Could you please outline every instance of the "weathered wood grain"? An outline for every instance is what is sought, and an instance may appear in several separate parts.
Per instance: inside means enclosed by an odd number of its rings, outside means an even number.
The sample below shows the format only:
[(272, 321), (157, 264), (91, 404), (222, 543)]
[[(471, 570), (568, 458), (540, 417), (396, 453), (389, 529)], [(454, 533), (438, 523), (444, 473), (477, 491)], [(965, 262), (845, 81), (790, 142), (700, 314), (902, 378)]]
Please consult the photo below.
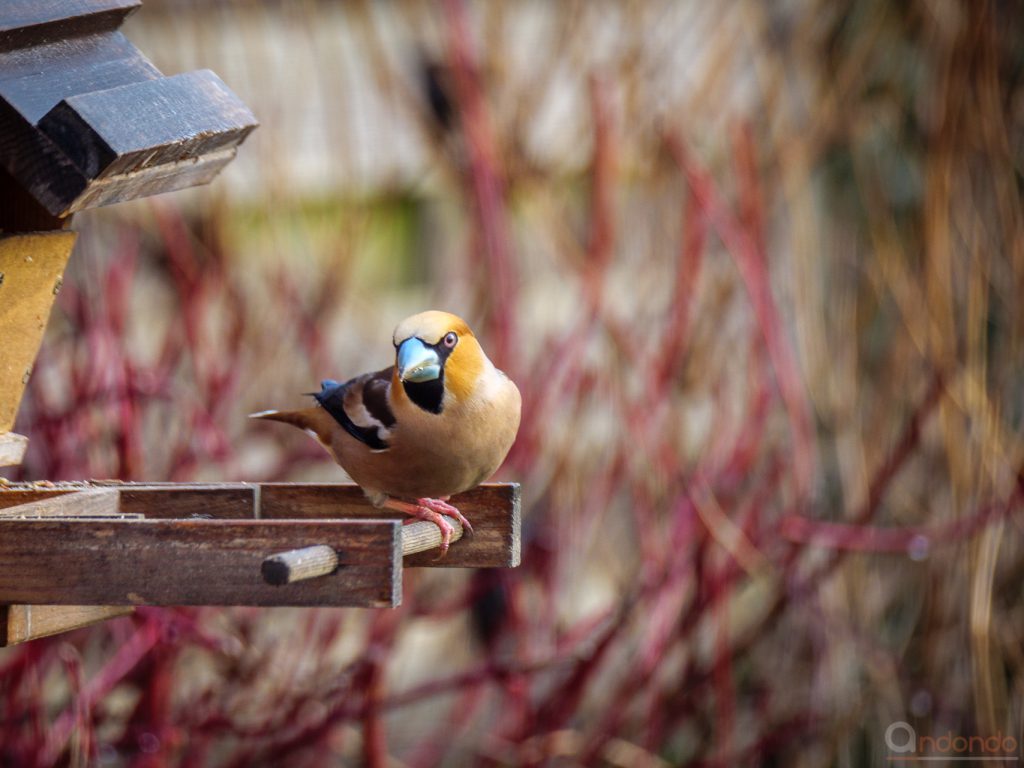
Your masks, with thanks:
[(5, 466), (13, 466), (21, 463), (28, 445), (28, 441), (27, 437), (11, 432), (4, 432), (0, 434), (0, 467)]
[[(398, 605), (401, 593), (400, 525), (394, 521), (254, 521), (200, 520), (68, 521), (4, 520), (0, 540), (0, 603), (58, 604), (241, 605), (347, 606), (377, 607)], [(328, 545), (339, 553), (339, 570), (328, 576), (279, 587), (266, 584), (259, 575), (262, 561), (272, 553), (305, 547), (313, 543)]]
[[(405, 559), (405, 566), (454, 567), (516, 567), (520, 561), (520, 500), (518, 484), (486, 484), (451, 499), (473, 525), (474, 533), (465, 536), (450, 548), (446, 558), (436, 562), (436, 553), (426, 552), (411, 555)], [(321, 519), (346, 518), (407, 520), (409, 516), (371, 507), (359, 487), (351, 484), (296, 484), (262, 484), (260, 491), (260, 517), (264, 519)]]
[[(120, 512), (119, 497), (116, 491), (101, 489), (89, 489), (75, 492), (0, 492), (0, 537), (4, 531), (3, 524), (11, 519), (51, 518), (72, 516), (79, 520), (98, 517), (126, 519)], [(133, 608), (126, 606), (71, 606), (1, 605), (0, 610), (0, 644), (7, 645), (74, 629), (109, 618), (130, 613)], [(22, 504), (9, 506), (3, 505), (12, 496), (21, 497)], [(133, 518), (141, 520), (136, 514)]]
[(75, 241), (75, 232), (48, 232), (0, 236), (0, 335), (3, 341), (3, 350), (0, 356), (0, 432), (11, 431), (24, 388), (30, 375), (49, 316), (52, 304), (59, 289), (65, 267)]
[(156, 485), (124, 483), (116, 483), (105, 486), (120, 493), (120, 508), (122, 512), (143, 514), (148, 518), (164, 519), (187, 518), (191, 517), (225, 519), (253, 519), (255, 515), (257, 486), (253, 484), (235, 483), (207, 484), (162, 484)]
[(77, 629), (108, 619), (130, 614), (134, 609), (130, 606), (62, 606), (40, 605), (13, 605), (0, 607), (0, 646), (6, 646)]
[[(103, 489), (94, 489), (72, 493), (60, 494), (23, 503), (19, 505), (0, 508), (0, 522), (19, 518), (109, 516), (115, 516), (121, 514), (118, 491)], [(0, 535), (6, 529), (0, 526)]]
[(0, 51), (43, 44), (57, 40), (117, 29), (128, 15), (140, 6), (142, 0), (4, 0), (0, 18)]
[(88, 178), (97, 179), (186, 160), (195, 160), (203, 155), (237, 145), (255, 126), (255, 119), (250, 111), (212, 71), (201, 70), (175, 76), (126, 84), (118, 87), (66, 97), (57, 104), (39, 121), (38, 126)]
[(161, 77), (160, 71), (120, 32), (56, 40), (49, 44), (0, 54), (0, 96), (28, 126), (37, 126), (44, 116), (63, 100), (79, 95), (106, 91), (134, 83), (155, 82)]
[(64, 490), (18, 486), (11, 487), (0, 485), (0, 510), (35, 501), (51, 498), (73, 492), (72, 490)]
[(107, 177), (90, 182), (75, 198), (66, 203), (64, 214), (70, 214), (89, 208), (108, 205), (209, 183), (236, 155), (237, 147), (231, 147), (195, 158), (191, 158)]

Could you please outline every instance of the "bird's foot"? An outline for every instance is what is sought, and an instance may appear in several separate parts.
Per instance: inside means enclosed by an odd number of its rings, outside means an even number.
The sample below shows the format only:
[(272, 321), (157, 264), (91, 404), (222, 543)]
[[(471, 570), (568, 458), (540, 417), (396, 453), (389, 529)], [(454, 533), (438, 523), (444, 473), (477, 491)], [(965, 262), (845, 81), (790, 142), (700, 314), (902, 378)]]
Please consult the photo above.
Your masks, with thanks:
[(446, 556), (454, 529), (451, 523), (446, 519), (444, 514), (420, 502), (425, 501), (435, 501), (425, 499), (417, 500), (417, 503), (411, 503), (389, 498), (383, 502), (382, 506), (402, 512), (416, 518), (434, 523), (439, 528), (441, 535), (441, 542), (438, 560), (442, 559)]
[(417, 499), (416, 503), (433, 511), (453, 518), (459, 521), (465, 530), (472, 534), (473, 528), (469, 521), (463, 515), (458, 508), (448, 503), (448, 497), (443, 498), (421, 498)]

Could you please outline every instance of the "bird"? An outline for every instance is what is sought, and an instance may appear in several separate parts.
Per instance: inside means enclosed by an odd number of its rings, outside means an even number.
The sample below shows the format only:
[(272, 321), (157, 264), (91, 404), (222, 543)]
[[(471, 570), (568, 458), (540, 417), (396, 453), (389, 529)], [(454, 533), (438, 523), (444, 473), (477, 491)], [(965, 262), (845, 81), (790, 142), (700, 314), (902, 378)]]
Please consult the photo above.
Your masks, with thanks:
[(447, 518), (455, 518), (471, 533), (471, 524), (449, 499), (484, 482), (500, 467), (515, 441), (520, 422), (522, 399), (516, 384), (490, 361), (465, 319), (444, 311), (431, 310), (410, 316), (397, 325), (392, 336), (395, 358), (392, 366), (340, 382), (332, 379), (323, 380), (313, 406), (293, 411), (269, 410), (249, 415), (253, 418), (282, 422), (302, 429), (314, 437), (361, 488), (374, 507), (395, 510), (436, 524), (441, 533), (440, 559), (447, 554), (454, 528)]

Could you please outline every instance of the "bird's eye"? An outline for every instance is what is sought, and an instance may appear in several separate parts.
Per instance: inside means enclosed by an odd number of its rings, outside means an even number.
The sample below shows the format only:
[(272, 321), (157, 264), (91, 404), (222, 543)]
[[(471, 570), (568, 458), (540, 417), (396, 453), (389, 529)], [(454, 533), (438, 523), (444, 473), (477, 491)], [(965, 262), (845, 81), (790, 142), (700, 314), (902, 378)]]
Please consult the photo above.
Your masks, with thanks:
[(457, 336), (454, 332), (450, 332), (444, 337), (443, 341), (444, 345), (449, 348), (453, 348), (456, 344), (458, 340)]

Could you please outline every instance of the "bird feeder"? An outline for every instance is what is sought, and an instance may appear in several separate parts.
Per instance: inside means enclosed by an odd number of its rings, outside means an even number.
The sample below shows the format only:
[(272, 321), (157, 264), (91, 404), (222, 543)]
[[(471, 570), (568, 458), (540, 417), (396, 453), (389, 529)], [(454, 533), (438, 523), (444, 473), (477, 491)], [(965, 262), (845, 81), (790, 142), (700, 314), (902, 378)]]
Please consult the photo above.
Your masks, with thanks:
[[(474, 534), (464, 538), (457, 523), (447, 558), (436, 560), (441, 535), (435, 525), (374, 509), (353, 484), (231, 483), (226, 484), (104, 482), (8, 484), (0, 487), (0, 646), (65, 631), (128, 612), (136, 605), (352, 606), (386, 607), (399, 605), (404, 566), (511, 567), (519, 563), (519, 490), (516, 484), (487, 484), (453, 499), (474, 525)], [(0, 467), (20, 464), (29, 441), (11, 431), (75, 237), (68, 228), (73, 214), (86, 209), (209, 182), (235, 156), (238, 147), (257, 124), (252, 112), (209, 70), (166, 77), (118, 31), (124, 19), (141, 4), (139, 0), (5, 0), (0, 7), (0, 335)]]

